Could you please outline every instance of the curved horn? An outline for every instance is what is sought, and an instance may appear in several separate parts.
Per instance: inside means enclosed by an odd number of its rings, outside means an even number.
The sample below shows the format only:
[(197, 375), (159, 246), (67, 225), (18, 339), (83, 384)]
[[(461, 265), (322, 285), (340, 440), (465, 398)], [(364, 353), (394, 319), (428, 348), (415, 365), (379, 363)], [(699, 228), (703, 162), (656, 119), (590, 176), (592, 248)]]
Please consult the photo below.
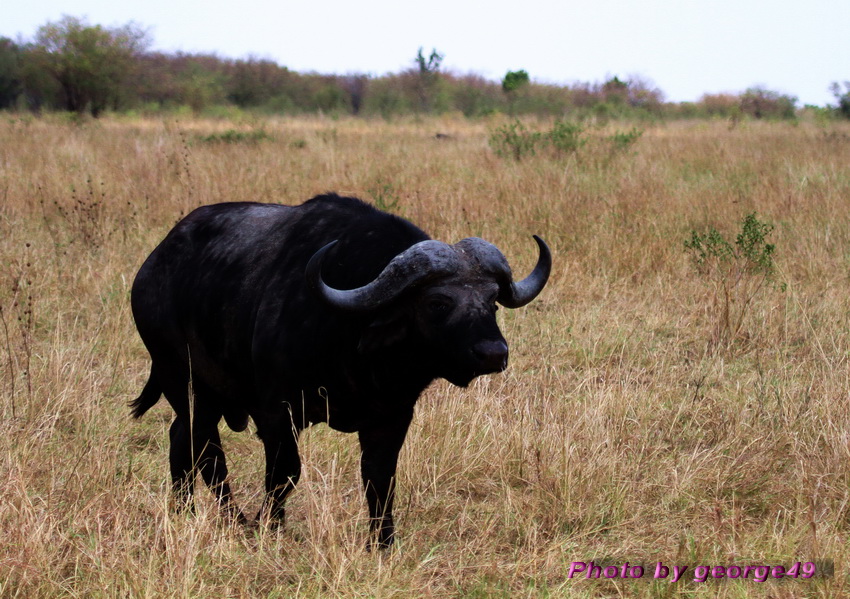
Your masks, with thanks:
[(491, 243), (479, 238), (468, 238), (458, 242), (455, 246), (459, 251), (472, 257), (481, 269), (496, 276), (500, 287), (497, 302), (508, 308), (519, 308), (529, 303), (541, 292), (549, 277), (551, 269), (551, 253), (545, 242), (539, 236), (533, 235), (539, 247), (539, 256), (537, 264), (531, 274), (520, 282), (514, 282), (509, 264), (499, 249)]
[(539, 248), (539, 256), (536, 266), (528, 277), (518, 282), (511, 282), (507, 288), (500, 290), (498, 301), (507, 308), (519, 308), (529, 303), (542, 291), (548, 280), (551, 270), (551, 253), (546, 243), (538, 235), (532, 235)]
[(305, 273), (308, 285), (325, 301), (336, 308), (352, 311), (367, 311), (375, 309), (393, 300), (409, 287), (424, 279), (451, 274), (459, 269), (459, 262), (455, 251), (447, 244), (433, 240), (419, 242), (393, 258), (380, 274), (371, 282), (359, 288), (347, 290), (341, 290), (330, 287), (324, 282), (321, 276), (322, 265), (328, 252), (337, 244), (338, 240), (325, 245), (312, 256), (307, 265)]

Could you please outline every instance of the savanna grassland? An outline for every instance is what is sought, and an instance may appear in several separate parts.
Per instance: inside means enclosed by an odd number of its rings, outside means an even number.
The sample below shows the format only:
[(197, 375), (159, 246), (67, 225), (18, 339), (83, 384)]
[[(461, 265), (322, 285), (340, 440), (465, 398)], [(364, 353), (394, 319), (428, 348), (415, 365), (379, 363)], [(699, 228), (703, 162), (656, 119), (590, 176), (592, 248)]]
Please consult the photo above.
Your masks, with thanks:
[[(587, 129), (587, 143), (573, 151), (500, 158), (487, 143), (499, 121), (431, 120), (418, 121), (306, 120), (218, 121), (108, 118), (81, 122), (5, 115), (0, 124), (0, 598), (109, 597), (838, 597), (850, 594), (850, 211), (850, 128), (846, 124), (697, 122), (644, 125), (641, 137), (621, 147), (610, 141), (616, 125)], [(243, 200), (296, 203), (329, 189), (362, 197), (412, 220), (438, 239), (451, 242), (476, 234), (496, 243), (523, 277), (537, 258), (532, 232), (545, 238), (554, 252), (554, 274), (540, 298), (522, 310), (498, 312), (512, 355), (507, 373), (481, 378), (465, 391), (437, 382), (421, 398), (400, 462), (396, 518), (400, 540), (391, 551), (369, 553), (357, 439), (317, 425), (302, 436), (303, 475), (282, 530), (237, 526), (219, 517), (209, 493), (200, 491), (195, 515), (170, 510), (167, 459), (170, 410), (163, 400), (139, 422), (131, 420), (127, 406), (147, 380), (148, 360), (129, 313), (129, 288), (138, 266), (179, 217), (200, 204)], [(713, 228), (734, 248), (743, 220), (754, 212), (772, 246), (770, 272), (728, 255), (698, 266), (684, 241)], [(835, 576), (810, 580), (693, 582), (694, 566), (778, 564), (834, 559)], [(261, 503), (262, 449), (254, 435), (222, 430), (236, 498), (249, 514)], [(572, 561), (646, 565), (642, 580), (567, 578)], [(657, 562), (689, 567), (681, 581), (651, 580)]]

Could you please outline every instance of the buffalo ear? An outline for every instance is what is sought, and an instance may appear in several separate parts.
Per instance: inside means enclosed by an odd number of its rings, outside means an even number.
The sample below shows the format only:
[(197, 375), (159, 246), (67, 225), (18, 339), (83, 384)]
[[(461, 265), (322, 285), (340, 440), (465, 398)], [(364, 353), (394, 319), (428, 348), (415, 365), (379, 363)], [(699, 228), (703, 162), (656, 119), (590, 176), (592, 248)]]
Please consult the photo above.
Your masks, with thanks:
[(408, 326), (402, 311), (395, 311), (391, 313), (378, 318), (371, 322), (361, 336), (358, 346), (358, 353), (363, 354), (368, 354), (389, 348), (401, 342), (408, 334)]

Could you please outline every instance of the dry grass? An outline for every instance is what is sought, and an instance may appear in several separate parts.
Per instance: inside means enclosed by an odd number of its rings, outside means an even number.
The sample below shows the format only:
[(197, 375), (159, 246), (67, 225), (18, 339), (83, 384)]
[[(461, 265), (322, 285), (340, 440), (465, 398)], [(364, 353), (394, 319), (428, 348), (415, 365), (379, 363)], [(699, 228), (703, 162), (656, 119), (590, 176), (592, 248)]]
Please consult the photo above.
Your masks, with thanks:
[[(104, 120), (82, 124), (3, 116), (0, 130), (0, 597), (561, 597), (846, 596), (850, 522), (850, 159), (850, 128), (779, 124), (681, 123), (648, 128), (631, 152), (611, 155), (592, 145), (563, 160), (540, 156), (517, 163), (497, 159), (487, 146), (489, 123), (452, 120), (396, 123), (308, 120), (231, 123)], [(182, 213), (207, 202), (246, 200), (294, 203), (330, 189), (382, 202), (447, 242), (478, 234), (501, 246), (519, 273), (528, 272), (535, 258), (531, 232), (549, 241), (556, 259), (552, 280), (541, 298), (524, 310), (499, 312), (513, 350), (508, 373), (481, 379), (466, 391), (435, 383), (422, 398), (401, 459), (397, 519), (401, 541), (390, 553), (365, 553), (365, 502), (359, 487), (357, 438), (317, 426), (303, 437), (304, 477), (291, 499), (287, 529), (237, 528), (220, 521), (206, 493), (195, 516), (175, 515), (168, 510), (166, 402), (138, 422), (131, 421), (126, 403), (137, 394), (147, 373), (147, 356), (134, 330), (127, 302), (130, 282), (142, 260)], [(752, 303), (739, 340), (727, 350), (713, 350), (711, 290), (692, 268), (682, 244), (692, 229), (711, 225), (732, 236), (743, 215), (754, 211), (775, 226), (776, 261), (784, 292), (767, 287)], [(685, 565), (706, 565), (783, 563), (834, 559), (836, 577), (821, 581), (738, 582), (594, 581), (566, 577), (572, 561)], [(252, 435), (224, 433), (237, 499), (251, 511), (260, 504), (261, 446)], [(262, 127), (271, 138), (250, 143), (204, 143), (204, 135)]]

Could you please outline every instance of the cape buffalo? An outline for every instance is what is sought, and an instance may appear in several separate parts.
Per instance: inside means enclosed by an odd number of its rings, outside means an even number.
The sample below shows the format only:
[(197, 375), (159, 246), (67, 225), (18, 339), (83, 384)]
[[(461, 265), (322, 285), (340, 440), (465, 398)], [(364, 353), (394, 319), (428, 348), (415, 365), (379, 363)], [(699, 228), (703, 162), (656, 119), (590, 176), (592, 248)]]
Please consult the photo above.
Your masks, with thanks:
[(283, 521), (285, 499), (299, 479), (301, 465), (297, 445), (299, 432), (311, 424), (325, 422), (335, 430), (358, 433), (362, 453), (361, 469), (370, 518), (371, 542), (389, 546), (395, 536), (392, 513), (396, 462), (420, 394), (437, 377), (464, 388), (477, 376), (506, 369), (509, 348), (496, 323), (496, 303), (515, 309), (533, 300), (547, 283), (552, 261), (546, 244), (535, 235), (540, 255), (531, 275), (514, 283), (507, 260), (496, 247), (479, 238), (467, 238), (451, 246), (434, 240), (410, 222), (378, 210), (357, 199), (328, 194), (295, 206), (252, 203), (225, 203), (198, 208), (177, 224), (145, 261), (135, 279), (131, 295), (132, 313), (152, 362), (149, 379), (139, 397), (131, 405), (134, 417), (140, 417), (164, 395), (177, 414), (170, 429), (170, 468), (174, 491), (190, 507), (196, 470), (215, 493), (222, 506), (244, 521), (232, 500), (218, 427), (221, 417), (234, 431), (244, 431), (251, 417), (266, 451), (265, 498), (260, 514)]

